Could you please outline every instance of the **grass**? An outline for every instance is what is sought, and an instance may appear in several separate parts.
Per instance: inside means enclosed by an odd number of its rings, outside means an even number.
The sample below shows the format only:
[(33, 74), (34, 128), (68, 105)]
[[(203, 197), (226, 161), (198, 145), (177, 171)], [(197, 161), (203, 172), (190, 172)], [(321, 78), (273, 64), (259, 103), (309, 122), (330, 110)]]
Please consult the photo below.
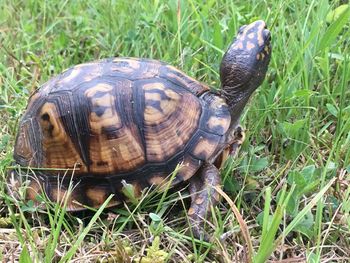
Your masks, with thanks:
[[(350, 257), (350, 192), (349, 188), (350, 160), (350, 90), (349, 9), (335, 9), (345, 1), (278, 1), (194, 1), (70, 1), (2, 0), (0, 4), (0, 160), (1, 181), (0, 188), (0, 260), (7, 262), (12, 260), (45, 262), (228, 262), (293, 260), (297, 262), (347, 262)], [(218, 67), (223, 53), (240, 26), (257, 19), (265, 19), (272, 32), (273, 54), (266, 80), (254, 95), (241, 119), (243, 126), (247, 128), (247, 138), (236, 160), (228, 162), (222, 172), (226, 198), (212, 210), (212, 219), (209, 228), (214, 229), (214, 242), (208, 243), (196, 240), (185, 234), (187, 223), (186, 211), (189, 203), (188, 192), (184, 190), (163, 195), (150, 191), (136, 204), (129, 204), (104, 211), (100, 210), (78, 215), (66, 212), (57, 205), (46, 202), (46, 208), (35, 208), (31, 202), (14, 200), (5, 190), (6, 167), (11, 165), (14, 140), (17, 126), (26, 104), (29, 94), (52, 76), (73, 65), (104, 57), (121, 56), (149, 57), (165, 61), (176, 66), (197, 79), (219, 89)]]

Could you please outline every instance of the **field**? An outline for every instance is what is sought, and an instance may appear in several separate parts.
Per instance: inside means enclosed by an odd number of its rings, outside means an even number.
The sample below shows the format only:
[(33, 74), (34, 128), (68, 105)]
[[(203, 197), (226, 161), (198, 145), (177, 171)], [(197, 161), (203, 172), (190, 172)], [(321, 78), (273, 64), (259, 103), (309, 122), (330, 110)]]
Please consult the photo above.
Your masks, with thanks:
[[(350, 104), (350, 22), (350, 8), (342, 1), (315, 0), (231, 1), (227, 0), (137, 1), (118, 0), (89, 1), (0, 0), (0, 246), (0, 261), (7, 262), (197, 262), (332, 262), (349, 262), (350, 254)], [(219, 205), (212, 209), (208, 230), (213, 238), (210, 243), (192, 238), (188, 230), (187, 210), (190, 202), (189, 194), (185, 186), (177, 191), (169, 191), (164, 194), (153, 191), (146, 192), (141, 200), (109, 209), (73, 214), (48, 201), (40, 209), (29, 201), (9, 195), (6, 189), (7, 168), (12, 165), (13, 147), (19, 121), (25, 109), (29, 95), (51, 77), (73, 65), (101, 58), (122, 56), (152, 58), (167, 62), (216, 89), (220, 89), (219, 68), (221, 58), (240, 26), (259, 19), (265, 20), (271, 32), (273, 49), (269, 70), (265, 81), (252, 97), (240, 121), (246, 130), (246, 139), (237, 158), (228, 160), (221, 174), (226, 195)]]

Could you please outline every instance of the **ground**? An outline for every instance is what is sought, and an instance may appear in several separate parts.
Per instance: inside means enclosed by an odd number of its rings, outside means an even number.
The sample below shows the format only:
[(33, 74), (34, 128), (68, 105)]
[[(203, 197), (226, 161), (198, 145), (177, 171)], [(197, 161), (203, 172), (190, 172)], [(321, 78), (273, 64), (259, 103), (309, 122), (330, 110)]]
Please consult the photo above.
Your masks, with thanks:
[[(197, 1), (193, 0), (173, 1), (91, 1), (2, 0), (0, 4), (0, 170), (0, 257), (1, 261), (43, 262), (263, 262), (267, 260), (285, 262), (348, 262), (350, 255), (350, 191), (349, 185), (350, 162), (350, 89), (349, 24), (350, 10), (344, 1), (288, 1), (228, 1)], [(15, 199), (6, 190), (5, 183), (8, 167), (12, 166), (12, 153), (17, 126), (26, 104), (29, 94), (52, 76), (73, 65), (101, 58), (117, 56), (145, 57), (163, 60), (179, 68), (191, 76), (216, 88), (220, 88), (218, 71), (222, 55), (240, 26), (258, 19), (266, 20), (272, 35), (273, 53), (266, 80), (253, 96), (241, 119), (248, 135), (237, 159), (228, 161), (222, 173), (225, 194), (220, 204), (213, 209), (208, 231), (212, 233), (213, 239), (210, 243), (194, 239), (187, 233), (188, 223), (186, 211), (189, 203), (188, 191), (184, 188), (164, 193), (148, 192), (137, 202), (104, 211), (100, 210), (76, 214), (68, 213), (53, 204), (48, 203), (46, 208), (36, 208), (31, 202)]]

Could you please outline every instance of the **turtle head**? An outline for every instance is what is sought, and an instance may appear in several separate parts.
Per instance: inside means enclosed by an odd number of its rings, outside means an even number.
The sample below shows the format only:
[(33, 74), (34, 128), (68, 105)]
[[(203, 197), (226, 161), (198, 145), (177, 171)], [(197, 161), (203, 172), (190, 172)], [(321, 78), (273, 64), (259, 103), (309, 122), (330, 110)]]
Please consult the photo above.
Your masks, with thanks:
[(269, 30), (266, 29), (266, 25), (264, 21), (259, 20), (248, 25), (242, 26), (239, 30), (237, 35), (225, 54), (222, 60), (220, 68), (220, 74), (222, 89), (222, 93), (230, 107), (232, 116), (238, 119), (240, 114), (248, 100), (250, 96), (254, 91), (264, 80), (270, 59), (271, 53), (271, 46), (270, 42), (271, 38)]

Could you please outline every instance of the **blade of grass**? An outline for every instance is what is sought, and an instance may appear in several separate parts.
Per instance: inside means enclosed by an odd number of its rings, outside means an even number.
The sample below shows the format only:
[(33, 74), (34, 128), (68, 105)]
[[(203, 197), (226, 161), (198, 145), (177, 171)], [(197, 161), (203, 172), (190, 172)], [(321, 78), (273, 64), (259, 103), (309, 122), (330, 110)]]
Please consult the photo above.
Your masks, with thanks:
[(281, 240), (293, 230), (296, 226), (305, 216), (319, 201), (324, 195), (334, 182), (335, 182), (336, 178), (332, 178), (325, 187), (323, 187), (307, 205), (302, 209), (292, 221), (284, 230), (280, 236), (276, 239), (274, 243), (274, 247), (278, 247), (277, 246)]
[[(264, 222), (265, 231), (263, 230), (264, 235), (261, 236), (260, 246), (256, 255), (254, 258), (254, 263), (264, 263), (269, 258), (272, 253), (277, 247), (273, 246), (274, 240), (279, 227), (282, 221), (283, 216), (285, 212), (286, 207), (293, 193), (295, 188), (295, 184), (293, 184), (287, 196), (286, 197), (287, 185), (284, 185), (281, 191), (276, 210), (273, 215), (270, 226), (268, 228), (268, 222)], [(269, 211), (267, 211), (267, 214), (268, 215), (264, 214), (264, 220), (269, 217)], [(265, 207), (270, 206), (269, 204), (266, 204), (269, 198), (267, 197), (265, 202)], [(267, 191), (267, 196), (269, 193)], [(266, 212), (264, 209), (264, 213), (265, 213)]]
[(267, 234), (268, 228), (268, 223), (269, 215), (271, 200), (271, 187), (267, 187), (265, 193), (266, 193), (265, 198), (264, 214), (263, 221), (263, 225), (262, 232), (261, 236), (265, 236)]
[(115, 195), (110, 195), (102, 205), (97, 211), (90, 221), (88, 225), (87, 225), (79, 236), (75, 243), (72, 246), (67, 252), (61, 259), (59, 262), (68, 262), (73, 256), (78, 249), (84, 239), (91, 229), (92, 227), (99, 217), (110, 201), (113, 197)]
[[(52, 262), (58, 242), (60, 234), (62, 230), (62, 226), (64, 223), (66, 211), (67, 204), (70, 196), (73, 190), (73, 182), (71, 181), (67, 190), (63, 197), (62, 196), (63, 204), (59, 203), (55, 203), (53, 211), (54, 212), (54, 216), (52, 217), (51, 211), (52, 209), (48, 206), (47, 205), (48, 214), (52, 231), (50, 232), (50, 236), (45, 249), (45, 261), (48, 263)], [(58, 184), (57, 188), (62, 188), (62, 184)], [(57, 193), (61, 193), (60, 189), (58, 189)], [(46, 203), (50, 204), (50, 202)], [(57, 198), (60, 199), (60, 197)]]
[(248, 228), (248, 227), (242, 216), (238, 210), (234, 203), (228, 195), (220, 188), (216, 186), (215, 185), (215, 190), (227, 201), (231, 208), (231, 209), (235, 215), (236, 218), (240, 226), (244, 240), (245, 240), (248, 249), (248, 253), (247, 258), (248, 262), (252, 262), (253, 254), (253, 248), (250, 234)]

